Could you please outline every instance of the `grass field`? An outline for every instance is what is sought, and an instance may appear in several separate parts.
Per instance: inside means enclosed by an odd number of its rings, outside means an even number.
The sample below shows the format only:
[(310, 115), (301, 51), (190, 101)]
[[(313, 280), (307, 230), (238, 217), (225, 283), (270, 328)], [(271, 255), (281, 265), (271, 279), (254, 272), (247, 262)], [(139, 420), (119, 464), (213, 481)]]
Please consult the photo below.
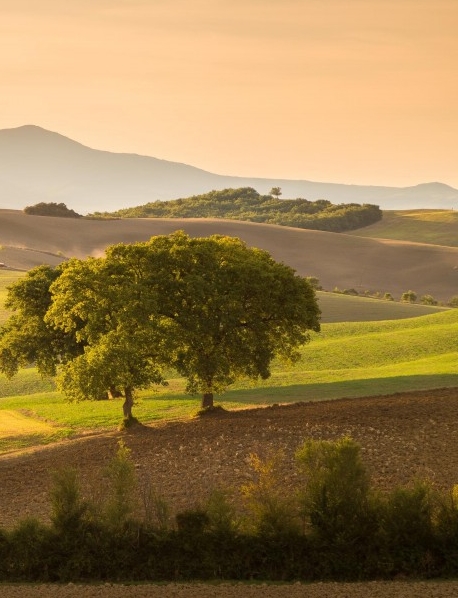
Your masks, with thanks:
[(317, 296), (320, 308), (322, 312), (322, 323), (351, 322), (393, 320), (422, 316), (441, 312), (447, 309), (443, 307), (404, 303), (396, 301), (392, 301), (326, 292), (318, 292)]
[[(275, 362), (270, 379), (256, 385), (241, 381), (219, 399), (226, 408), (240, 408), (255, 405), (302, 401), (311, 401), (392, 393), (407, 390), (458, 386), (458, 374), (456, 370), (458, 355), (458, 310), (448, 310), (431, 315), (399, 320), (324, 324), (320, 334), (314, 334), (310, 343), (303, 348), (301, 361), (293, 366)], [(121, 400), (90, 402), (75, 404), (65, 402), (63, 396), (54, 390), (50, 381), (41, 381), (34, 369), (23, 370), (12, 382), (2, 381), (0, 407), (0, 452), (33, 444), (48, 442), (72, 435), (115, 428), (121, 420)], [(158, 391), (140, 391), (134, 413), (144, 423), (189, 417), (199, 409), (199, 397), (190, 397), (184, 393), (184, 381), (177, 378), (169, 380), (169, 386)], [(11, 413), (19, 413), (37, 422), (38, 427), (34, 434), (1, 426), (5, 412), (11, 424)], [(47, 430), (42, 429), (43, 421), (52, 427)]]
[(348, 233), (355, 236), (398, 240), (447, 246), (458, 247), (458, 212), (451, 210), (406, 210), (404, 211), (383, 211), (383, 219), (376, 224)]

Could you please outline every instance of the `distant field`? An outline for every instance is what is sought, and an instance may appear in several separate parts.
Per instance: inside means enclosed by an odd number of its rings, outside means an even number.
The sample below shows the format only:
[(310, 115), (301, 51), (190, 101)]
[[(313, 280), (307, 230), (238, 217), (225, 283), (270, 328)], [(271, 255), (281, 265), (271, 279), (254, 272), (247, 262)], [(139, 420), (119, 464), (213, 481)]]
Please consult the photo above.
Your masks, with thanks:
[(325, 292), (318, 292), (317, 296), (320, 308), (322, 311), (322, 323), (347, 322), (393, 320), (416, 317), (444, 311), (450, 308), (424, 305), (417, 303), (413, 304), (369, 298)]
[(374, 238), (381, 238), (454, 247), (458, 247), (458, 212), (451, 210), (408, 210), (404, 211), (383, 211), (383, 220), (373, 225), (347, 233), (354, 236)]
[[(310, 343), (304, 347), (302, 360), (294, 365), (274, 364), (271, 378), (256, 385), (241, 381), (219, 399), (227, 409), (285, 402), (316, 401), (346, 397), (372, 396), (410, 390), (458, 386), (458, 373), (456, 367), (458, 356), (458, 310), (449, 310), (431, 315), (402, 320), (324, 324), (321, 334), (314, 334)], [(33, 394), (7, 396), (7, 389), (3, 386), (3, 397), (0, 401), (0, 423), (2, 418), (2, 410), (19, 413), (54, 426), (48, 436), (41, 431), (41, 435), (22, 442), (35, 444), (53, 440), (57, 437), (114, 428), (121, 421), (121, 400), (92, 402), (81, 404), (67, 404), (61, 394), (52, 390), (44, 391), (41, 380), (33, 370), (23, 370), (12, 384)], [(170, 379), (169, 388), (139, 392), (134, 412), (144, 423), (187, 417), (196, 412), (199, 406), (199, 397), (192, 398), (185, 394), (183, 379)], [(0, 451), (17, 445), (19, 436), (12, 431), (0, 440)]]

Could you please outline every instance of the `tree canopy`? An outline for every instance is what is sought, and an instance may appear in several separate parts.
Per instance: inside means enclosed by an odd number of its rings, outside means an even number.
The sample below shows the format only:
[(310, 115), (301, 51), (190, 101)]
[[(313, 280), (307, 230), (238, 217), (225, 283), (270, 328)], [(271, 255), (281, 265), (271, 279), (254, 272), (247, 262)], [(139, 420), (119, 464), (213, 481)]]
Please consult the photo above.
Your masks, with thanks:
[(67, 362), (83, 352), (83, 344), (77, 340), (75, 334), (70, 334), (64, 331), (57, 329), (45, 322), (44, 318), (52, 302), (52, 296), (50, 290), (51, 284), (61, 275), (63, 264), (53, 268), (47, 265), (43, 265), (35, 268), (9, 288), (5, 307), (15, 312), (0, 330), (0, 371), (10, 377), (17, 373), (20, 367), (34, 364), (43, 376), (55, 376), (59, 364)]
[(40, 203), (30, 206), (25, 207), (23, 211), (29, 215), (52, 216), (56, 217), (81, 218), (82, 216), (73, 210), (68, 208), (65, 203), (47, 202), (40, 202)]
[[(167, 236), (157, 236), (144, 243), (114, 245), (108, 248), (104, 258), (74, 259), (62, 264), (54, 271), (47, 268), (39, 271), (46, 279), (37, 293), (36, 302), (39, 306), (34, 331), (38, 338), (30, 344), (38, 349), (53, 335), (71, 344), (71, 350), (64, 344), (51, 355), (52, 367), (42, 368), (44, 374), (59, 366), (58, 384), (69, 397), (75, 399), (96, 398), (112, 386), (124, 390), (124, 416), (131, 419), (134, 389), (164, 383), (164, 368), (175, 368), (187, 381), (187, 391), (202, 394), (202, 407), (213, 407), (213, 394), (222, 392), (237, 379), (244, 377), (253, 379), (269, 377), (271, 360), (276, 356), (295, 361), (299, 356), (298, 347), (309, 340), (309, 330), (318, 331), (320, 313), (312, 286), (289, 267), (276, 261), (265, 251), (249, 247), (237, 238), (216, 235), (204, 238), (191, 238), (181, 231)], [(9, 290), (10, 306), (20, 311), (9, 319), (0, 337), (0, 370), (11, 376), (15, 369), (7, 366), (11, 362), (20, 365), (37, 360), (40, 351), (27, 352), (27, 342), (17, 341), (17, 331), (28, 330), (27, 313), (23, 305), (13, 303), (23, 285), (27, 287), (40, 278), (37, 269)], [(16, 363), (7, 353), (13, 341), (18, 345)]]

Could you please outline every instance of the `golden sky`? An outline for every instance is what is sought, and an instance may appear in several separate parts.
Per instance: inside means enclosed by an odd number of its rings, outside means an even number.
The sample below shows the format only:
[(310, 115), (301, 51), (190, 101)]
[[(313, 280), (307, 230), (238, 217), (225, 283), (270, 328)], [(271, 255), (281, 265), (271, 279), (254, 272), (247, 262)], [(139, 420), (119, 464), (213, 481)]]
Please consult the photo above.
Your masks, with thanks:
[(133, 152), (189, 164), (218, 174), (303, 179), (328, 182), (402, 186), (438, 180), (458, 188), (458, 0), (0, 0), (0, 129), (32, 123), (63, 134), (93, 148), (122, 152)]

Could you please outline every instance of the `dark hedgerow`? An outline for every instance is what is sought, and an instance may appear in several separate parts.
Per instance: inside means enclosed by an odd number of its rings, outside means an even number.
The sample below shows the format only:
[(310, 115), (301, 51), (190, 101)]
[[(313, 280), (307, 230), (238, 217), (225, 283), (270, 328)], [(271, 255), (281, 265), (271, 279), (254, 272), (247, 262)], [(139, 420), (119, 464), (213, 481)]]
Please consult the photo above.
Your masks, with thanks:
[[(400, 575), (418, 578), (458, 576), (458, 490), (443, 496), (423, 482), (382, 495), (374, 491), (361, 459), (359, 446), (348, 437), (335, 442), (307, 441), (297, 453), (304, 482), (302, 495), (280, 501), (272, 461), (257, 462), (257, 471), (262, 474), (247, 494), (253, 513), (259, 513), (256, 525), (236, 514), (224, 493), (216, 490), (207, 504), (176, 514), (175, 524), (153, 523), (151, 517), (136, 521), (130, 509), (123, 512), (118, 504), (113, 518), (112, 505), (122, 497), (130, 505), (128, 453), (122, 445), (109, 470), (111, 489), (103, 504), (97, 505), (83, 498), (73, 470), (56, 474), (52, 493), (53, 509), (50, 525), (45, 525), (35, 519), (22, 520), (10, 531), (0, 530), (0, 582), (151, 581), (219, 580), (292, 581), (391, 579)], [(265, 515), (275, 513), (275, 526), (265, 524)], [(299, 515), (303, 525), (290, 525)], [(273, 504), (276, 508), (265, 511), (265, 506)]]

